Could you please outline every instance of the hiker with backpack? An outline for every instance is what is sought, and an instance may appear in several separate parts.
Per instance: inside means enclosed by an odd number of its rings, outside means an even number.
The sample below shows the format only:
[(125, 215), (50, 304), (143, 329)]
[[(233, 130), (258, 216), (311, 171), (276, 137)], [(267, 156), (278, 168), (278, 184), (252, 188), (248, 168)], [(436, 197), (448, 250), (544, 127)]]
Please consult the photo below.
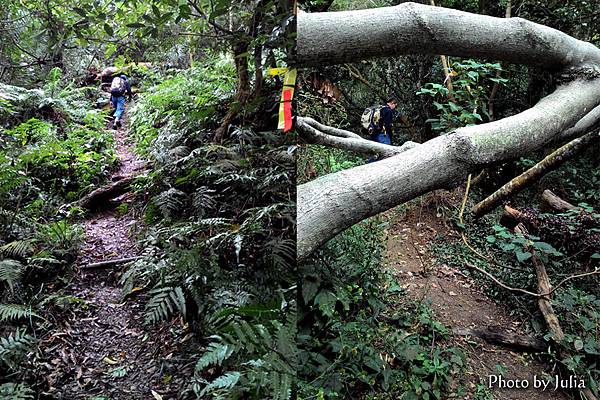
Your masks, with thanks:
[(112, 81), (110, 90), (111, 94), (111, 103), (115, 109), (114, 116), (114, 127), (119, 128), (121, 125), (121, 118), (124, 111), (125, 103), (125, 94), (129, 95), (127, 100), (131, 102), (132, 96), (131, 86), (130, 85), (125, 74), (120, 74), (119, 76), (115, 77)]
[[(384, 144), (391, 145), (391, 136), (392, 130), (391, 126), (394, 115), (394, 110), (397, 106), (397, 100), (391, 96), (383, 106), (368, 107), (363, 113), (361, 120), (362, 124), (369, 132), (371, 140)], [(370, 158), (368, 162), (374, 162), (375, 158)]]

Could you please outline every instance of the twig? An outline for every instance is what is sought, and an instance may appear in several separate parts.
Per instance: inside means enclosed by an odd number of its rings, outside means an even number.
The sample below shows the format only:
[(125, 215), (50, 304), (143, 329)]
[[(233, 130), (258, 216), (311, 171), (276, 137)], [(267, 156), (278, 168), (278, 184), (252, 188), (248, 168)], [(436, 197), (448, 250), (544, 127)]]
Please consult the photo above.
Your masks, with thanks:
[(85, 266), (82, 266), (81, 269), (90, 269), (105, 268), (121, 264), (123, 264), (140, 259), (141, 257), (142, 256), (138, 256), (134, 257), (131, 257), (118, 259), (108, 260), (98, 262), (89, 264)]
[(507, 285), (490, 273), (468, 262), (463, 258), (464, 265), (481, 273), (487, 276), (499, 286), (507, 290), (514, 292), (518, 292), (523, 293), (537, 298), (547, 295), (545, 294), (534, 293), (524, 289), (512, 287)]

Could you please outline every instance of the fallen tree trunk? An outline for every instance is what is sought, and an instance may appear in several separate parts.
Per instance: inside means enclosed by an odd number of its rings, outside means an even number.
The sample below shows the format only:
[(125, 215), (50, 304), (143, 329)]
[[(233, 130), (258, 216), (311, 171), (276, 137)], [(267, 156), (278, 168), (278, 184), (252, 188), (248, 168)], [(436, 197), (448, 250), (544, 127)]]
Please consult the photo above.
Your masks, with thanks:
[(470, 336), (479, 338), (491, 344), (497, 345), (520, 351), (535, 352), (542, 352), (546, 351), (548, 347), (548, 343), (541, 339), (530, 336), (517, 334), (510, 332), (503, 332), (497, 328), (477, 329), (455, 328), (451, 331), (456, 335), (461, 336)]
[(541, 197), (543, 205), (544, 205), (555, 211), (561, 212), (565, 212), (571, 210), (577, 209), (577, 207), (555, 195), (551, 190), (546, 189), (542, 194), (542, 197)]
[(78, 201), (77, 205), (86, 209), (96, 209), (108, 204), (109, 200), (125, 193), (129, 190), (131, 184), (135, 178), (134, 176), (130, 176), (108, 185), (97, 189), (88, 194)]
[[(565, 334), (555, 313), (552, 306), (550, 295), (538, 297), (538, 307), (549, 329), (556, 347), (559, 357), (564, 360), (572, 357), (571, 354), (564, 348), (562, 343), (565, 338)], [(538, 289), (538, 293), (551, 293), (551, 284), (545, 267), (536, 255), (534, 249), (528, 248), (532, 255), (531, 259), (535, 268), (537, 279)], [(597, 400), (597, 398), (587, 386), (586, 388), (579, 390), (581, 397), (588, 400)], [(515, 228), (515, 232), (518, 232), (526, 236), (528, 235), (527, 229), (521, 224)], [(565, 376), (570, 375), (570, 371), (564, 366), (560, 368)]]
[(435, 189), (451, 187), (462, 180), (470, 173), (478, 171), (484, 166), (525, 155), (546, 145), (560, 133), (577, 122), (600, 101), (600, 80), (586, 81), (578, 80), (558, 88), (554, 93), (541, 100), (536, 106), (520, 114), (487, 124), (457, 129), (454, 133), (438, 137), (400, 154), (380, 161), (321, 177), (299, 186), (297, 192), (298, 220), (298, 257), (302, 260), (328, 240), (343, 230), (368, 217), (382, 212)]
[(571, 159), (585, 149), (592, 142), (600, 138), (600, 132), (591, 132), (583, 136), (573, 140), (559, 148), (532, 167), (520, 175), (512, 179), (492, 194), (474, 206), (471, 210), (476, 217), (481, 217), (496, 207), (505, 199), (517, 193), (529, 185), (536, 182), (543, 176), (561, 166), (562, 164)]
[(502, 60), (519, 64), (537, 65), (549, 69), (558, 70), (576, 64), (600, 64), (600, 52), (594, 45), (573, 38), (557, 30), (519, 18), (499, 18), (414, 3), (404, 3), (397, 6), (338, 12), (316, 13), (300, 13), (297, 17), (297, 63), (303, 66), (316, 66), (348, 63), (367, 58), (408, 54), (444, 54), (448, 56), (466, 56)]
[[(538, 307), (552, 334), (553, 339), (559, 346), (564, 338), (564, 333), (554, 312), (549, 295), (538, 297)], [(534, 266), (537, 278), (538, 293), (542, 294), (547, 293), (551, 293), (552, 287), (546, 270), (544, 266), (535, 254), (535, 251), (529, 246), (526, 250), (530, 251), (532, 255), (531, 259)], [(526, 228), (523, 224), (518, 224), (514, 231), (526, 237), (528, 236), (528, 232)]]

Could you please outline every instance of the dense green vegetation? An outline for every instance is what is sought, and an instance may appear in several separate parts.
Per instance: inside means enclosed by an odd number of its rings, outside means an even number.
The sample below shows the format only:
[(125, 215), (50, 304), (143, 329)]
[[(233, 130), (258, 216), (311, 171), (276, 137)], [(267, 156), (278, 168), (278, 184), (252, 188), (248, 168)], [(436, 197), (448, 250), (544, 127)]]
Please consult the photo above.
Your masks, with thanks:
[[(1, 181), (0, 208), (2, 215), (0, 278), (0, 319), (2, 323), (0, 353), (0, 368), (3, 372), (0, 387), (3, 398), (32, 398), (33, 390), (27, 385), (36, 381), (38, 363), (36, 346), (42, 332), (52, 329), (59, 310), (77, 301), (52, 289), (62, 286), (61, 280), (69, 277), (71, 265), (77, 256), (83, 233), (77, 219), (84, 211), (71, 203), (104, 182), (115, 162), (112, 133), (104, 128), (106, 112), (92, 108), (96, 88), (59, 85), (61, 71), (53, 68), (43, 89), (31, 90), (0, 84), (0, 91), (5, 101), (3, 120), (4, 127), (0, 128), (1, 146)], [(53, 276), (61, 278), (55, 282)], [(37, 355), (34, 359), (28, 353)]]
[[(131, 265), (121, 278), (126, 295), (135, 287), (148, 287), (150, 295), (146, 308), (146, 322), (153, 323), (170, 318), (173, 313), (179, 314), (194, 324), (194, 330), (211, 338), (196, 366), (193, 389), (198, 395), (229, 396), (247, 395), (260, 397), (289, 398), (293, 381), (295, 360), (294, 345), (295, 332), (294, 245), (293, 158), (287, 154), (287, 138), (270, 132), (257, 132), (249, 127), (241, 127), (231, 133), (231, 139), (223, 144), (214, 144), (205, 137), (218, 125), (218, 107), (233, 87), (234, 78), (231, 60), (219, 59), (174, 74), (157, 85), (152, 86), (131, 112), (134, 137), (140, 138), (137, 149), (153, 164), (153, 171), (137, 180), (136, 191), (148, 199), (139, 210), (148, 224), (142, 241), (144, 257)], [(199, 112), (189, 112), (189, 108), (197, 108)]]

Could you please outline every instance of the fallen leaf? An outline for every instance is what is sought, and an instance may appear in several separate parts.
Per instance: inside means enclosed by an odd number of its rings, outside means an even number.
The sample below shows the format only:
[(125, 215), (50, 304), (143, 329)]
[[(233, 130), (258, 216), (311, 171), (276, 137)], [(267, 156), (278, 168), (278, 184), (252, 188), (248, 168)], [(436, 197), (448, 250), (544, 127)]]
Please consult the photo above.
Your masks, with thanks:
[(131, 294), (141, 291), (145, 288), (142, 287), (134, 287), (128, 294), (128, 295)]
[(115, 360), (109, 357), (106, 357), (102, 360), (108, 364), (113, 365), (117, 364), (119, 363)]
[(156, 400), (163, 400), (163, 398), (160, 394), (153, 390), (151, 390), (151, 392), (153, 396)]

